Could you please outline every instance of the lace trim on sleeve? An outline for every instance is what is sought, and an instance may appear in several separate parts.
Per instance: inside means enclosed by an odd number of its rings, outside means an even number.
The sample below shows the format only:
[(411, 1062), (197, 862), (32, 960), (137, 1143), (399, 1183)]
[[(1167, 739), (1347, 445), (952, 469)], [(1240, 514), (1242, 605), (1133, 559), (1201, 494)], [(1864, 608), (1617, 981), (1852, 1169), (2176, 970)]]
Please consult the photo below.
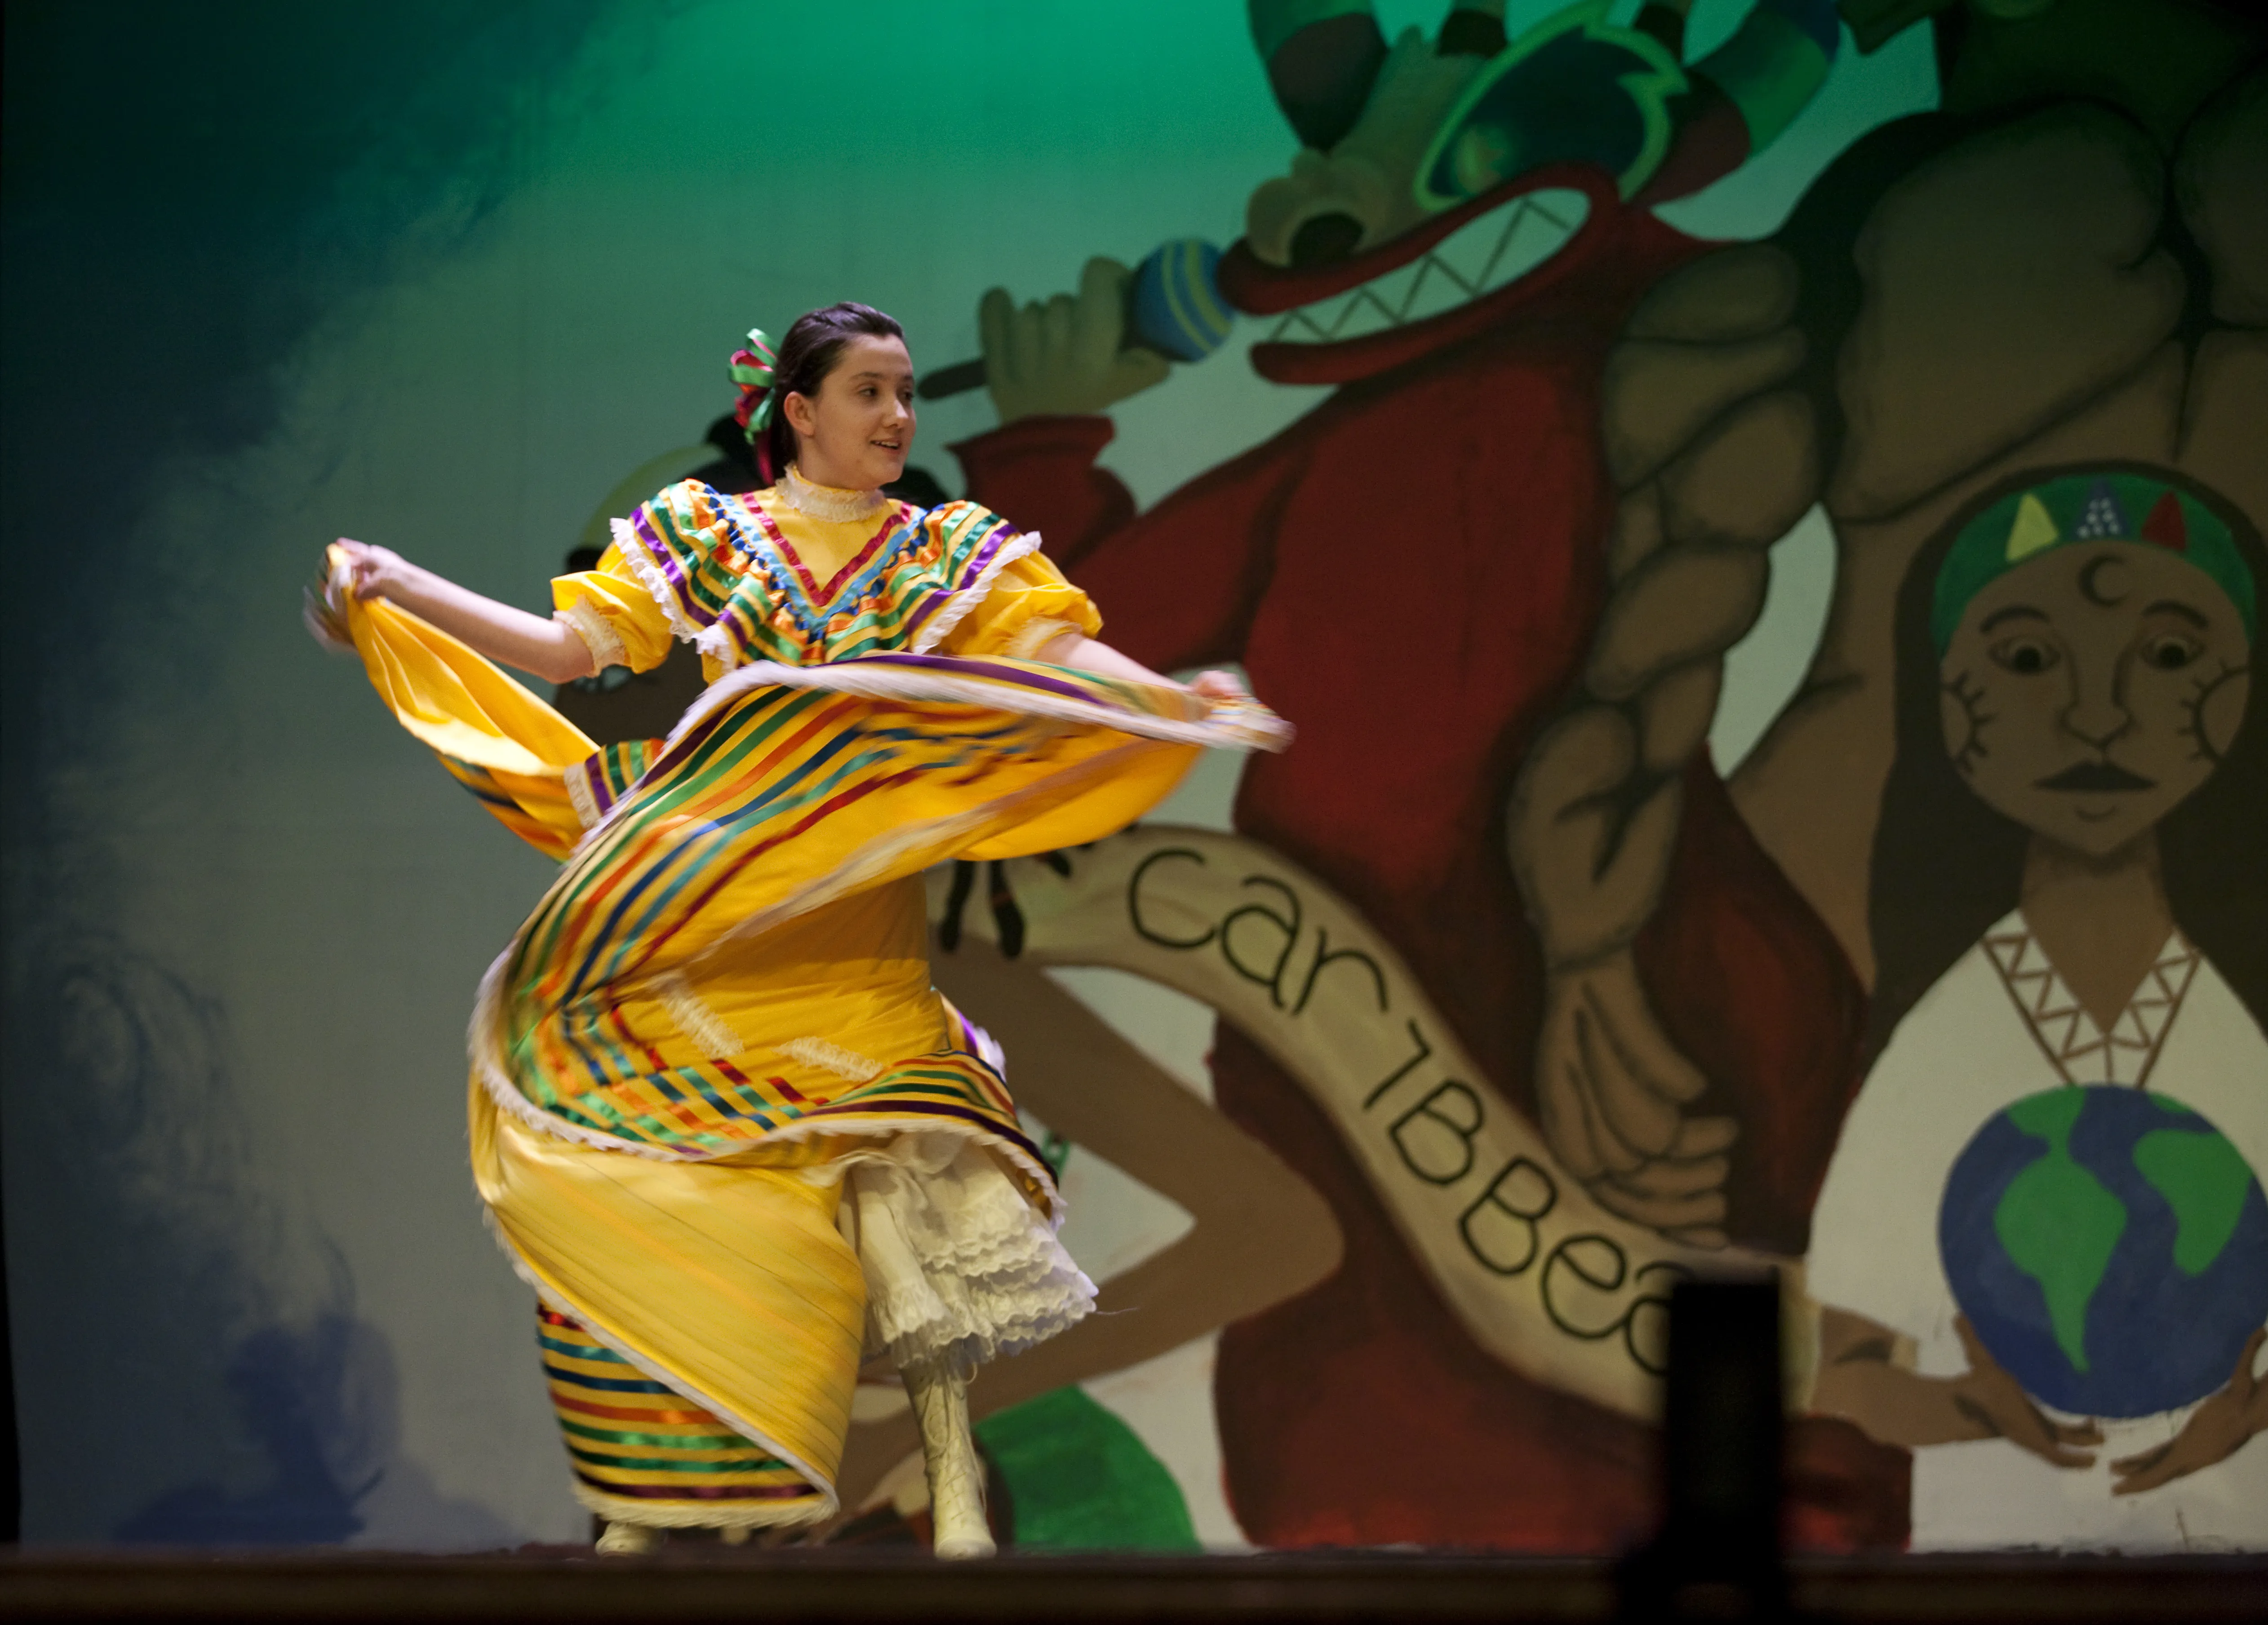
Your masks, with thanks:
[(1042, 534), (1035, 531), (1020, 533), (1005, 542), (971, 585), (959, 592), (911, 640), (910, 651), (917, 654), (931, 653), (990, 592), (1000, 574), (1008, 565), (1040, 549)]
[(624, 643), (611, 624), (585, 601), (578, 599), (554, 614), (553, 619), (568, 626), (584, 643), (593, 659), (594, 670), (629, 664)]
[(702, 630), (685, 614), (670, 583), (659, 563), (653, 559), (630, 519), (617, 518), (611, 520), (612, 535), (619, 555), (664, 614), (674, 635), (681, 641), (695, 641)]
[(1027, 622), (1013, 635), (1002, 652), (1009, 659), (1037, 660), (1042, 649), (1065, 633), (1084, 634), (1084, 629), (1074, 621), (1057, 617), (1036, 617)]
[(705, 658), (715, 662), (723, 672), (729, 672), (738, 668), (743, 662), (742, 651), (729, 621), (721, 619), (695, 636), (692, 640), (697, 651)]

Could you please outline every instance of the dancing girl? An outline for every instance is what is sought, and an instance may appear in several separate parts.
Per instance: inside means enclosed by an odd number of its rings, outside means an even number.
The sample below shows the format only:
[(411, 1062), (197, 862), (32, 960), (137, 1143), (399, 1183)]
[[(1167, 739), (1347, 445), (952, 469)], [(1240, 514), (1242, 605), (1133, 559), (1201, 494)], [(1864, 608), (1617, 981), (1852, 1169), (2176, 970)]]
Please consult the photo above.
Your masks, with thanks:
[[(829, 1518), (860, 1365), (894, 1362), (921, 1425), (939, 1556), (990, 1554), (965, 1388), (977, 1365), (1054, 1335), (1091, 1311), (1094, 1289), (1055, 1239), (1063, 1210), (1051, 1172), (1020, 1127), (996, 1045), (931, 986), (921, 871), (946, 858), (999, 859), (1099, 839), (1154, 806), (1205, 746), (1282, 749), (1289, 731), (1225, 673), (1180, 686), (1098, 643), (1099, 614), (1009, 523), (971, 503), (923, 509), (884, 496), (911, 449), (913, 371), (899, 323), (868, 306), (843, 303), (800, 317), (773, 355), (761, 331), (733, 359), (741, 422), (772, 485), (740, 496), (688, 480), (641, 504), (592, 570), (558, 578), (549, 620), (482, 598), (378, 547), (341, 540), (310, 614), (319, 636), (355, 650), (394, 714), (511, 829), (564, 862), (560, 875), (482, 982), (472, 1025), (469, 1106), (475, 1180), (507, 1256), (537, 1292), (543, 1362), (582, 1503), (608, 1521), (600, 1552), (648, 1551), (670, 1526), (747, 1530)], [(709, 685), (667, 739), (598, 746), (490, 661), (554, 682), (663, 660), (674, 637), (696, 644)]]

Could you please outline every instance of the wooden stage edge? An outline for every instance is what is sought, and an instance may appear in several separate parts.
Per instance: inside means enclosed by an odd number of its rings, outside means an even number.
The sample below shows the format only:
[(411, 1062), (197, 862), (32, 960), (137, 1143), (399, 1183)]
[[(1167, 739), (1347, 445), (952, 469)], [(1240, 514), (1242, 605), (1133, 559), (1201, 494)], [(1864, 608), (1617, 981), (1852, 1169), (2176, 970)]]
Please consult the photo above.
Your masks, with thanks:
[[(585, 1547), (463, 1556), (350, 1553), (26, 1549), (0, 1552), (0, 1621), (541, 1621), (549, 1625), (596, 1621), (1609, 1621), (1617, 1618), (1615, 1572), (1606, 1562), (1436, 1553), (1307, 1553), (1208, 1557), (1029, 1556), (950, 1565), (902, 1552), (747, 1552), (718, 1547), (675, 1549), (652, 1559), (596, 1560)], [(2260, 1556), (2132, 1559), (2015, 1555), (1794, 1562), (1787, 1571), (1792, 1618), (1825, 1622), (2221, 1621), (2268, 1619), (2268, 1561)], [(1678, 1617), (1727, 1616), (1705, 1592), (1686, 1598)]]

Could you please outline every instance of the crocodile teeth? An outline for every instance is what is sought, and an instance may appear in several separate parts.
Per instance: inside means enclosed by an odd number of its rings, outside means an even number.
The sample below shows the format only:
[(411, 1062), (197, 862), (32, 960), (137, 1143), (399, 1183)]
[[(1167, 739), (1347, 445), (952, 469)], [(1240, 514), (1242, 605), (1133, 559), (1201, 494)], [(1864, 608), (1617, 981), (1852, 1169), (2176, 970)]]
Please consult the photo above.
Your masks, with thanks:
[(1352, 339), (1435, 317), (1503, 288), (1551, 257), (1575, 234), (1587, 213), (1588, 200), (1580, 190), (1554, 190), (1522, 195), (1467, 224), (1419, 258), (1358, 286), (1285, 313), (1270, 334), (1271, 342), (1327, 343)]

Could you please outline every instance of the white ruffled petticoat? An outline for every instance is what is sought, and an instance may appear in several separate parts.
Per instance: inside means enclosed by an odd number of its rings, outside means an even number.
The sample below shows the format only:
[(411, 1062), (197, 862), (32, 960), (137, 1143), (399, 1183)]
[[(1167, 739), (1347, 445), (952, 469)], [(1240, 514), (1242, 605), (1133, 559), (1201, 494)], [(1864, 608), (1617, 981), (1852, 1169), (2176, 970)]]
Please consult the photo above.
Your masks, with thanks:
[(1052, 1229), (982, 1147), (958, 1134), (927, 1132), (898, 1136), (883, 1149), (849, 1157), (837, 1223), (858, 1254), (868, 1292), (866, 1355), (888, 1354), (901, 1368), (933, 1365), (966, 1373), (992, 1358), (1018, 1352), (1059, 1333), (1093, 1312), (1096, 1289), (1064, 1249)]

